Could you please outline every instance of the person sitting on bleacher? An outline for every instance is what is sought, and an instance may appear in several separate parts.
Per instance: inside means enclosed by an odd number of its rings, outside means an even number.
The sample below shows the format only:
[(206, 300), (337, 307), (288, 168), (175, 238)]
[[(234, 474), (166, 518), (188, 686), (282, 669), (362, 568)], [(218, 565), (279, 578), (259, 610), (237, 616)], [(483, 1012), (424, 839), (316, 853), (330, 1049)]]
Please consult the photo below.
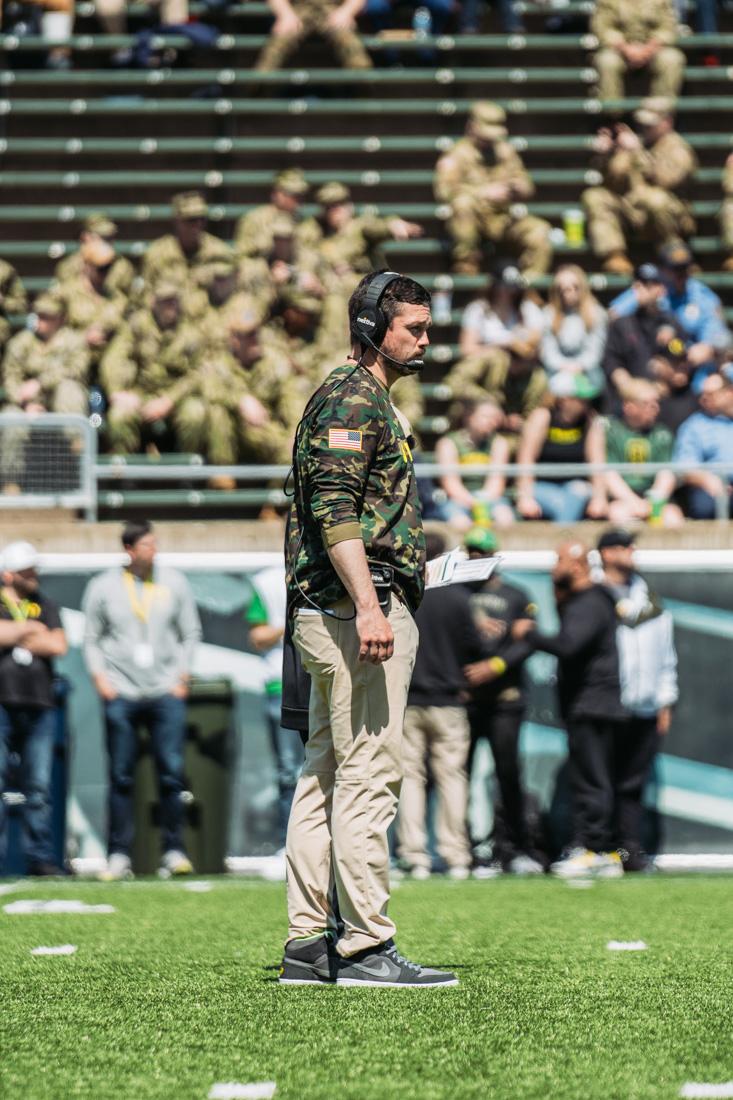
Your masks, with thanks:
[[(460, 417), (457, 427), (437, 441), (434, 460), (442, 465), (458, 465), (467, 467), (488, 464), (501, 465), (509, 462), (509, 447), (501, 432), (504, 418), (502, 409), (492, 398), (462, 401)], [(504, 496), (506, 488), (506, 474), (491, 473), (463, 477), (458, 474), (448, 474), (440, 479), (440, 486), (447, 498), (436, 506), (434, 517), (448, 523), (464, 533), (476, 522), (491, 522), (501, 527), (509, 526), (514, 520), (513, 511)]]
[(674, 433), (681, 422), (695, 411), (697, 404), (690, 385), (692, 366), (688, 361), (687, 354), (689, 341), (684, 329), (676, 317), (661, 305), (666, 291), (660, 271), (655, 264), (645, 263), (638, 266), (631, 290), (636, 306), (634, 312), (613, 319), (609, 326), (603, 364), (608, 383), (607, 407), (616, 414), (630, 386), (636, 380), (652, 381), (661, 400), (661, 422)]
[[(101, 25), (105, 34), (121, 36), (128, 33), (127, 20), (127, 0), (95, 0), (95, 14)], [(189, 19), (188, 0), (144, 0), (145, 7), (152, 10), (157, 14), (159, 23), (164, 26), (187, 24)]]
[[(234, 254), (214, 260), (201, 271), (199, 277), (200, 288), (198, 292), (189, 292), (186, 296), (185, 307), (188, 318), (201, 323), (211, 335), (211, 339), (225, 338), (228, 322), (243, 306), (250, 306), (254, 300), (253, 295), (243, 288), (237, 262)], [(266, 298), (257, 304), (262, 318), (266, 315), (270, 300)]]
[(27, 294), (20, 278), (13, 266), (0, 258), (0, 361), (1, 361), (4, 349), (11, 335), (10, 317), (14, 315), (21, 315), (26, 311), (28, 304)]
[[(680, 322), (688, 341), (686, 360), (693, 372), (693, 387), (698, 394), (705, 376), (715, 370), (717, 361), (727, 352), (733, 339), (724, 319), (722, 303), (718, 295), (699, 279), (690, 275), (694, 260), (689, 247), (682, 241), (675, 241), (661, 248), (659, 255), (659, 264), (666, 291), (660, 301), (660, 308), (669, 312)], [(621, 317), (634, 313), (639, 305), (633, 286), (614, 299), (609, 306), (609, 317)]]
[(699, 409), (682, 424), (677, 434), (673, 457), (673, 462), (688, 463), (704, 467), (684, 475), (681, 480), (688, 490), (687, 511), (692, 519), (714, 519), (721, 497), (724, 502), (723, 513), (730, 516), (733, 499), (733, 474), (722, 475), (704, 470), (706, 464), (729, 463), (733, 470), (733, 365), (728, 364), (718, 373), (710, 375), (704, 380), (699, 400)]
[(35, 324), (33, 328), (26, 328), (11, 338), (7, 345), (2, 363), (2, 376), (0, 380), (5, 393), (4, 411), (22, 411), (30, 415), (46, 412), (74, 414), (86, 416), (88, 411), (88, 388), (90, 368), (90, 353), (83, 334), (66, 325), (65, 303), (57, 296), (47, 293), (39, 297), (34, 304)]
[[(82, 254), (85, 244), (101, 239), (113, 246), (118, 234), (118, 225), (105, 214), (100, 212), (93, 212), (84, 219), (83, 228), (80, 234), (80, 248), (58, 262), (54, 272), (54, 278), (59, 283), (65, 283), (80, 276), (85, 268)], [(131, 299), (139, 290), (136, 284), (141, 283), (130, 260), (116, 253), (105, 279), (105, 285), (109, 291)]]
[(574, 387), (574, 381), (581, 374), (600, 390), (605, 382), (601, 366), (606, 336), (606, 318), (604, 309), (591, 292), (586, 274), (576, 264), (566, 264), (557, 269), (550, 288), (547, 307), (544, 312), (544, 328), (540, 349), (541, 362), (549, 377), (556, 379), (558, 393), (564, 380), (568, 394)]
[(175, 282), (182, 290), (198, 288), (198, 280), (203, 270), (216, 259), (229, 257), (231, 251), (226, 243), (206, 231), (208, 206), (202, 194), (194, 190), (174, 195), (171, 201), (173, 216), (173, 232), (155, 240), (148, 247), (143, 258), (142, 273), (147, 288), (153, 287), (162, 280)]
[(543, 274), (549, 269), (552, 259), (549, 223), (528, 213), (525, 207), (519, 206), (534, 195), (534, 185), (519, 155), (507, 140), (506, 117), (504, 109), (494, 102), (482, 101), (473, 104), (464, 136), (437, 161), (434, 179), (434, 193), (437, 201), (448, 205), (450, 212), (447, 225), (453, 241), (453, 271), (467, 274), (479, 274), (481, 264), (483, 242), (488, 241), (501, 253), (518, 253), (518, 266), (527, 278)]
[[(659, 422), (660, 406), (659, 396), (653, 383), (643, 379), (636, 379), (628, 383), (620, 417), (610, 417), (606, 426), (606, 458), (609, 463), (658, 463), (671, 461), (674, 447), (674, 436), (666, 426)], [(655, 476), (644, 474), (622, 474), (610, 469), (606, 475), (606, 486), (609, 499), (609, 521), (616, 526), (625, 526), (633, 521), (646, 520), (665, 526), (680, 526), (685, 520), (678, 505), (668, 501), (677, 481), (671, 471), (665, 469)]]
[(601, 260), (603, 270), (617, 274), (631, 274), (633, 266), (627, 255), (629, 238), (648, 240), (663, 244), (694, 233), (695, 223), (687, 197), (697, 166), (697, 159), (691, 147), (674, 129), (673, 102), (667, 99), (650, 98), (643, 101), (634, 115), (640, 134), (621, 124), (600, 128), (594, 143), (596, 156), (594, 166), (602, 175), (604, 184), (586, 189), (582, 197), (587, 214), (589, 235), (594, 254)]
[[(599, 392), (581, 375), (576, 377), (575, 390), (572, 395), (553, 395), (552, 401), (536, 408), (527, 419), (518, 450), (517, 463), (521, 465), (576, 463), (589, 463), (601, 465), (605, 462), (605, 447), (603, 426), (591, 403)], [(556, 478), (546, 478), (523, 475), (517, 478), (517, 510), (524, 519), (541, 519), (572, 524), (586, 516), (593, 519), (606, 518), (608, 511), (604, 474), (596, 474), (589, 479), (572, 475)]]
[(100, 380), (109, 401), (106, 426), (110, 450), (118, 455), (138, 452), (143, 442), (152, 454), (161, 449), (157, 444), (165, 444), (168, 417), (176, 434), (180, 434), (183, 401), (189, 389), (189, 377), (197, 368), (203, 349), (203, 335), (200, 326), (187, 319), (184, 310), (184, 293), (175, 283), (160, 282), (149, 295), (150, 304), (135, 311), (121, 327), (101, 360)]
[(82, 245), (80, 256), (82, 265), (80, 273), (53, 286), (53, 293), (64, 302), (67, 324), (84, 335), (89, 351), (93, 371), (97, 368), (101, 357), (110, 340), (118, 330), (128, 310), (128, 300), (124, 295), (110, 288), (107, 279), (115, 261), (115, 249), (103, 238), (91, 238)]
[(314, 34), (327, 39), (342, 66), (349, 69), (368, 69), (372, 67), (371, 58), (363, 46), (356, 27), (356, 17), (362, 9), (364, 0), (303, 0), (268, 0), (268, 4), (275, 18), (270, 37), (260, 54), (254, 67), (259, 71), (270, 71), (280, 69), (306, 38)]
[(598, 77), (598, 95), (602, 101), (622, 99), (624, 95), (624, 79), (628, 71), (650, 70), (650, 95), (677, 98), (684, 78), (685, 56), (674, 44), (677, 39), (677, 22), (671, 0), (602, 0), (598, 0), (591, 22), (591, 33), (598, 39), (599, 47), (595, 60)]
[(280, 289), (269, 320), (263, 332), (263, 341), (265, 347), (274, 349), (284, 356), (290, 365), (290, 370), (299, 388), (303, 401), (303, 408), (312, 393), (334, 367), (344, 359), (345, 350), (339, 334), (323, 328), (323, 300), (296, 282)]
[(273, 250), (275, 238), (275, 227), (289, 224), (292, 234), (300, 244), (310, 245), (317, 236), (313, 219), (302, 219), (301, 208), (309, 190), (309, 186), (300, 168), (290, 168), (278, 172), (273, 178), (269, 202), (255, 207), (240, 217), (235, 227), (234, 242), (236, 252), (239, 257), (269, 259)]

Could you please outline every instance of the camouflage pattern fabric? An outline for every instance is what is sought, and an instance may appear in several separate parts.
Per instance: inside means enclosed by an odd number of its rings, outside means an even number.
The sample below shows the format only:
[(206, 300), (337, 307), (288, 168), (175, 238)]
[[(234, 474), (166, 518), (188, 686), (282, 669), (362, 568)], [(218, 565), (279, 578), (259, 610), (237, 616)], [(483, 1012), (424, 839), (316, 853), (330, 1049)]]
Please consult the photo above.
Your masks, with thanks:
[(7, 262), (0, 258), (0, 356), (6, 342), (10, 336), (11, 328), (7, 318), (13, 314), (21, 314), (26, 311), (28, 304), (26, 292), (20, 278), (14, 268)]
[(24, 382), (33, 379), (40, 380), (42, 388), (37, 401), (51, 412), (86, 415), (88, 408), (88, 386), (90, 367), (90, 357), (83, 334), (63, 326), (47, 341), (42, 340), (29, 330), (20, 331), (8, 343), (2, 365), (2, 379), (7, 403), (13, 407), (19, 405), (21, 388)]
[(597, 37), (600, 47), (594, 59), (599, 79), (599, 98), (603, 100), (623, 98), (624, 92), (624, 79), (628, 65), (618, 48), (623, 42), (645, 44), (653, 39), (663, 45), (648, 63), (651, 80), (649, 92), (653, 96), (666, 96), (677, 98), (684, 78), (685, 55), (673, 45), (677, 38), (677, 22), (671, 0), (608, 0), (599, 0), (591, 21), (591, 31)]
[(177, 282), (181, 287), (199, 288), (199, 278), (208, 265), (218, 258), (228, 259), (231, 255), (231, 251), (225, 242), (209, 233), (204, 232), (199, 247), (193, 254), (188, 255), (184, 253), (175, 234), (169, 234), (157, 239), (150, 244), (143, 259), (142, 272), (146, 285), (153, 287), (162, 280)]
[[(326, 548), (348, 539), (363, 538), (367, 557), (390, 565), (394, 571), (394, 588), (413, 611), (419, 606), (424, 590), (425, 544), (418, 494), (410, 449), (387, 391), (366, 368), (347, 365), (336, 368), (311, 399), (295, 445), (300, 490), (291, 506), (286, 535), (286, 568), (289, 608), (305, 603), (294, 580), (294, 569), (299, 586), (321, 607), (329, 607), (345, 595), (345, 590), (330, 561)], [(301, 518), (304, 525), (301, 544)], [(302, 509), (297, 503), (302, 494)]]
[[(134, 266), (128, 258), (123, 256), (117, 256), (108, 272), (105, 282), (106, 286), (112, 293), (135, 299), (139, 292), (138, 284), (143, 282), (136, 274)], [(58, 262), (54, 271), (54, 278), (58, 283), (63, 284), (75, 279), (83, 274), (84, 262), (78, 250)]]
[(358, 69), (368, 69), (372, 67), (371, 59), (355, 30), (333, 29), (327, 24), (328, 16), (340, 6), (332, 0), (293, 0), (292, 7), (302, 22), (302, 30), (297, 33), (270, 37), (258, 58), (254, 69), (261, 71), (270, 71), (282, 68), (285, 62), (305, 39), (313, 34), (322, 35), (330, 42), (339, 61), (345, 68)]

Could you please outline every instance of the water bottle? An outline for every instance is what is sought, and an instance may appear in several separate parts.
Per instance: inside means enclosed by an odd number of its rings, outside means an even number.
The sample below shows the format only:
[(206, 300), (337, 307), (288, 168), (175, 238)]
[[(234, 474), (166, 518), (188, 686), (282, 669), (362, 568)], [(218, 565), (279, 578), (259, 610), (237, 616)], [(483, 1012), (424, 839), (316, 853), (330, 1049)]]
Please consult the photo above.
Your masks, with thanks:
[(432, 314), (434, 322), (438, 325), (449, 325), (452, 318), (452, 298), (453, 282), (450, 276), (438, 275), (435, 280), (432, 298)]
[(413, 18), (412, 25), (415, 39), (420, 40), (425, 40), (431, 35), (432, 29), (432, 16), (430, 11), (427, 7), (421, 6), (416, 8)]

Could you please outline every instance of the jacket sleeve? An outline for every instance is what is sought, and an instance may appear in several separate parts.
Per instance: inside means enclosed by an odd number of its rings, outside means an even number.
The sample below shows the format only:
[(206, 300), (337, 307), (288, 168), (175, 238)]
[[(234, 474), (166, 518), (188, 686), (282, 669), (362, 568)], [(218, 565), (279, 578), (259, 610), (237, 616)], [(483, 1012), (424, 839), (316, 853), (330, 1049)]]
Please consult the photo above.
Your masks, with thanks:
[(104, 624), (103, 603), (99, 578), (95, 578), (89, 584), (84, 594), (82, 608), (85, 615), (85, 631), (83, 647), (84, 658), (89, 674), (94, 676), (105, 672), (106, 666), (104, 655), (101, 648), (101, 642), (104, 632)]
[(570, 606), (563, 619), (560, 631), (554, 636), (543, 635), (536, 631), (529, 632), (527, 638), (534, 649), (549, 653), (562, 660), (572, 659), (581, 653), (595, 638), (604, 624), (600, 623), (598, 619), (588, 614), (586, 609)]
[(696, 415), (687, 419), (680, 427), (676, 437), (673, 458), (675, 462), (688, 462), (692, 464), (704, 462), (706, 457), (704, 445)]
[(677, 702), (679, 696), (677, 667), (678, 663), (674, 640), (673, 620), (670, 613), (666, 612), (661, 617), (660, 626), (664, 624), (664, 637), (662, 647), (662, 657), (660, 662), (657, 685), (657, 708), (672, 706)]
[(198, 611), (191, 588), (183, 577), (178, 587), (178, 628), (182, 644), (182, 651), (180, 663), (180, 673), (188, 676), (191, 671), (196, 648), (201, 640), (202, 630)]
[[(511, 670), (523, 664), (531, 655), (535, 647), (528, 637), (514, 642), (508, 634), (504, 644), (500, 646), (497, 655), (506, 663), (507, 671)], [(512, 610), (511, 623), (520, 619), (536, 619), (536, 604), (526, 601), (526, 596), (522, 601), (517, 600), (516, 605)]]
[[(357, 392), (342, 396), (334, 396), (324, 406), (318, 415), (307, 443), (306, 467), (310, 510), (320, 529), (324, 545), (328, 548), (340, 542), (362, 537), (360, 518), (370, 470), (377, 453), (384, 426), (368, 407), (364, 397)], [(345, 444), (342, 432), (348, 432), (351, 438)]]

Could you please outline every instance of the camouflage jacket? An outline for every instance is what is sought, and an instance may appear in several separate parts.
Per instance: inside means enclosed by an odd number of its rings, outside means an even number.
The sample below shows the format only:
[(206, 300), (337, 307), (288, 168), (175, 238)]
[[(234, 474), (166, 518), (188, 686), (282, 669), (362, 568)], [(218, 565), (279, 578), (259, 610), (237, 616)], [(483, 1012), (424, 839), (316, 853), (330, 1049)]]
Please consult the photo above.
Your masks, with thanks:
[(453, 203), (464, 196), (473, 200), (482, 199), (482, 189), (490, 183), (502, 183), (508, 185), (511, 194), (505, 203), (497, 203), (483, 199), (483, 206), (490, 212), (507, 212), (514, 201), (531, 197), (534, 192), (534, 186), (520, 156), (507, 141), (496, 141), (485, 153), (468, 138), (462, 138), (438, 160), (435, 171), (434, 184), (434, 193), (437, 200), (443, 203)]
[(349, 271), (361, 274), (387, 266), (379, 244), (392, 238), (390, 219), (369, 215), (355, 216), (341, 229), (336, 232), (324, 232), (320, 223), (316, 223), (321, 235), (317, 245), (321, 257), (328, 269), (343, 274)]
[(8, 343), (2, 365), (2, 382), (8, 403), (18, 404), (21, 385), (31, 379), (38, 379), (42, 385), (42, 398), (46, 402), (63, 380), (72, 380), (84, 384), (88, 382), (90, 357), (83, 334), (63, 326), (50, 340), (44, 341), (27, 329), (16, 334)]
[(671, 0), (646, 0), (642, 3), (637, 0), (598, 0), (591, 22), (591, 31), (597, 38), (601, 47), (617, 48), (622, 42), (637, 43), (647, 43), (653, 39), (664, 45), (671, 45), (677, 40), (677, 21)]
[(106, 285), (102, 293), (97, 293), (83, 274), (60, 283), (53, 283), (49, 290), (55, 297), (64, 302), (67, 324), (78, 331), (85, 332), (92, 326), (99, 326), (108, 336), (117, 331), (127, 311), (128, 303), (126, 298)]
[(126, 390), (136, 391), (144, 398), (151, 398), (165, 394), (176, 402), (189, 392), (202, 349), (202, 338), (198, 329), (184, 318), (173, 328), (160, 329), (151, 310), (141, 309), (133, 314), (121, 328), (106, 350), (100, 365), (100, 379), (107, 395)]
[(345, 590), (330, 561), (326, 548), (348, 539), (363, 538), (367, 557), (388, 564), (394, 569), (394, 588), (413, 611), (419, 606), (424, 590), (425, 545), (419, 500), (411, 452), (386, 388), (365, 368), (349, 364), (336, 369), (313, 396), (295, 443), (296, 473), (295, 498), (289, 514), (286, 536), (286, 568), (289, 608), (305, 604), (297, 585), (321, 607), (327, 607), (345, 595)]
[[(105, 281), (107, 288), (113, 293), (121, 295), (127, 298), (134, 297), (138, 290), (135, 284), (137, 280), (135, 269), (132, 263), (127, 257), (118, 255), (113, 262)], [(59, 283), (65, 283), (82, 275), (84, 270), (84, 263), (78, 249), (57, 263), (54, 273), (54, 278)]]
[(183, 251), (175, 235), (169, 234), (157, 239), (150, 244), (143, 258), (142, 272), (146, 285), (153, 287), (160, 281), (171, 281), (182, 287), (198, 286), (198, 278), (206, 267), (214, 260), (223, 258), (227, 259), (232, 255), (229, 246), (222, 240), (206, 232), (202, 236), (200, 246), (194, 254), (187, 256)]
[(683, 201), (689, 192), (693, 177), (698, 165), (697, 157), (690, 145), (675, 131), (670, 131), (649, 147), (635, 150), (616, 150), (609, 156), (598, 156), (593, 163), (602, 173), (605, 186), (617, 194), (626, 194), (647, 186), (657, 186), (672, 192)]
[(235, 228), (234, 247), (239, 257), (258, 257), (267, 258), (273, 250), (274, 228), (279, 221), (291, 220), (293, 233), (299, 246), (311, 247), (316, 242), (317, 232), (313, 219), (303, 220), (297, 217), (285, 214), (272, 204), (265, 204), (254, 208), (241, 216)]
[(20, 314), (26, 311), (28, 305), (26, 293), (20, 278), (14, 268), (7, 262), (0, 259), (0, 352), (10, 333), (10, 324), (6, 318), (12, 314)]

